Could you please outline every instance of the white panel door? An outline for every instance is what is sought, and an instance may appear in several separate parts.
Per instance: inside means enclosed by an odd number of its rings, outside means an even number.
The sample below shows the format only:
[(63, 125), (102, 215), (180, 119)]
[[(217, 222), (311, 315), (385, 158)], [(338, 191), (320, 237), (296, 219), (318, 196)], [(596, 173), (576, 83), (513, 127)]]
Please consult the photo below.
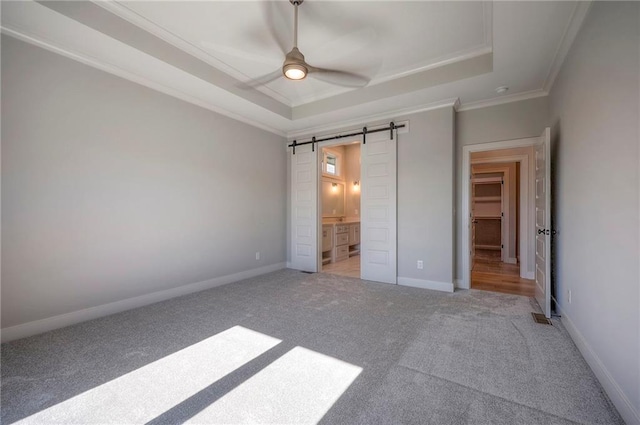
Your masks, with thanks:
[(551, 296), (550, 281), (551, 276), (550, 269), (550, 256), (551, 236), (550, 221), (551, 191), (550, 172), (551, 168), (550, 145), (550, 128), (546, 128), (544, 132), (540, 137), (540, 143), (535, 146), (535, 203), (536, 245), (535, 280), (536, 284), (535, 297), (542, 310), (547, 318), (551, 318), (551, 309), (550, 300)]
[(291, 259), (290, 268), (310, 272), (317, 272), (318, 260), (317, 251), (318, 247), (317, 238), (318, 229), (317, 208), (318, 179), (317, 160), (317, 150), (312, 152), (311, 145), (297, 146), (295, 155), (290, 153), (291, 167), (291, 227), (290, 231), (291, 237)]
[(396, 228), (397, 206), (397, 152), (396, 147), (397, 133), (391, 141), (388, 132), (381, 132), (367, 136), (366, 144), (361, 145), (361, 208), (362, 212), (361, 223), (361, 279), (393, 284), (397, 284), (397, 232)]

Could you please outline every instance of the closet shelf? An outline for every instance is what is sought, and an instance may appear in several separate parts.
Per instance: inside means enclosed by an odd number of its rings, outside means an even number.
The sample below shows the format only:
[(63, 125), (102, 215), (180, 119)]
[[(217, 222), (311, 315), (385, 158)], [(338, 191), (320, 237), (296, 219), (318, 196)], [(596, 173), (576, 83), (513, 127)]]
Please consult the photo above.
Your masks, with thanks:
[(501, 197), (499, 196), (484, 196), (482, 197), (476, 197), (475, 196), (474, 201), (478, 203), (481, 202), (501, 202)]

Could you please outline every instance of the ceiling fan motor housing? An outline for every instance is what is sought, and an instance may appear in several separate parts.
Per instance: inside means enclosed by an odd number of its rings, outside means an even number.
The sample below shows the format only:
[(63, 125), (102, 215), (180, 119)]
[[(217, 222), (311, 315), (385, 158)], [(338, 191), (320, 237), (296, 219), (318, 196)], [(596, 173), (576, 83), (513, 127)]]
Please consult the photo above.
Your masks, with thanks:
[(304, 55), (301, 53), (297, 47), (293, 47), (293, 49), (286, 55), (282, 70), (285, 77), (290, 79), (297, 80), (305, 78), (309, 71), (305, 61)]

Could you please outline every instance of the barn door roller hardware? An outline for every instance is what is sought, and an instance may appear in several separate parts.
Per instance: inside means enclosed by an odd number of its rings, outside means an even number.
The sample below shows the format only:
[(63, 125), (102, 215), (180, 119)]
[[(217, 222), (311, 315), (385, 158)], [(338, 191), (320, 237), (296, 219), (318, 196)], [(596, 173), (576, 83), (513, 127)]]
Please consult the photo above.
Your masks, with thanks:
[(379, 128), (374, 130), (370, 130), (365, 127), (360, 131), (347, 134), (342, 134), (330, 137), (317, 139), (314, 135), (311, 140), (304, 142), (298, 142), (295, 139), (291, 144), (287, 145), (292, 148), (292, 152), (295, 156), (295, 151), (297, 146), (301, 146), (309, 144), (313, 145), (312, 146), (312, 151), (315, 151), (315, 145), (322, 142), (327, 141), (334, 140), (362, 135), (363, 137), (363, 144), (366, 144), (366, 138), (367, 134), (376, 133), (386, 131), (390, 131), (390, 140), (394, 140), (394, 130), (401, 128), (403, 128), (407, 125), (403, 124), (397, 125), (392, 121), (387, 127)]

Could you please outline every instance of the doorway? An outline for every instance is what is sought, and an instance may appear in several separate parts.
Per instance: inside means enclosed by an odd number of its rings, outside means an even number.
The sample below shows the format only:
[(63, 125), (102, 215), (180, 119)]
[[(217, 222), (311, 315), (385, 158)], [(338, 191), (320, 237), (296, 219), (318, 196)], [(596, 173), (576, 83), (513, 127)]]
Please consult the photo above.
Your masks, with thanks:
[(520, 268), (518, 240), (520, 231), (519, 214), (520, 199), (519, 180), (520, 162), (483, 162), (484, 160), (505, 157), (509, 152), (498, 150), (491, 152), (490, 156), (481, 152), (471, 153), (471, 288), (533, 297), (535, 293), (535, 284), (533, 280), (520, 277)]
[[(518, 230), (515, 242), (511, 236), (507, 243), (515, 246), (517, 254), (513, 257), (507, 254), (504, 263), (511, 264), (517, 261), (519, 268), (519, 277), (523, 279), (534, 279), (535, 251), (535, 226), (534, 219), (535, 215), (534, 174), (534, 146), (539, 143), (540, 138), (528, 138), (515, 140), (464, 146), (463, 151), (462, 182), (466, 183), (461, 185), (462, 200), (461, 223), (462, 279), (459, 287), (466, 289), (471, 289), (471, 275), (473, 258), (472, 237), (472, 166), (479, 168), (484, 167), (483, 171), (501, 172), (504, 176), (509, 172), (509, 190), (503, 190), (503, 195), (515, 198), (516, 194), (513, 190), (517, 184), (517, 212)], [(516, 170), (505, 168), (505, 163), (516, 163)], [(516, 176), (515, 183), (512, 174)], [(516, 205), (515, 201), (509, 204)], [(507, 252), (512, 251), (510, 246)]]
[[(550, 227), (551, 205), (551, 179), (550, 128), (546, 127), (539, 137), (463, 146), (461, 175), (462, 211), (460, 223), (461, 235), (462, 279), (459, 286), (465, 289), (471, 289), (472, 242), (471, 237), (471, 153), (488, 156), (482, 161), (495, 163), (515, 161), (520, 163), (520, 211), (519, 215), (520, 229), (519, 249), (520, 277), (535, 280), (535, 298), (547, 319), (551, 316), (550, 248), (552, 231)], [(495, 152), (501, 150), (502, 156), (496, 157)]]
[[(384, 283), (397, 284), (397, 145), (398, 126), (382, 126), (368, 130), (365, 141), (364, 132), (362, 137), (340, 136), (323, 140), (323, 147), (339, 146), (345, 142), (329, 142), (329, 140), (349, 137), (351, 141), (360, 143), (360, 156), (361, 178), (359, 182), (361, 214), (360, 231), (360, 279)], [(316, 143), (289, 144), (291, 156), (288, 172), (290, 177), (289, 254), (288, 268), (314, 273), (322, 270), (322, 212), (320, 208), (322, 173), (321, 165), (322, 161), (321, 148), (316, 149)], [(345, 182), (345, 186), (353, 185), (355, 181)], [(398, 124), (406, 129), (408, 122)]]
[(361, 146), (359, 141), (354, 141), (349, 143), (322, 148), (320, 158), (321, 164), (319, 210), (321, 211), (320, 222), (322, 239), (320, 244), (321, 272), (355, 278), (361, 277), (360, 199), (361, 161)]

